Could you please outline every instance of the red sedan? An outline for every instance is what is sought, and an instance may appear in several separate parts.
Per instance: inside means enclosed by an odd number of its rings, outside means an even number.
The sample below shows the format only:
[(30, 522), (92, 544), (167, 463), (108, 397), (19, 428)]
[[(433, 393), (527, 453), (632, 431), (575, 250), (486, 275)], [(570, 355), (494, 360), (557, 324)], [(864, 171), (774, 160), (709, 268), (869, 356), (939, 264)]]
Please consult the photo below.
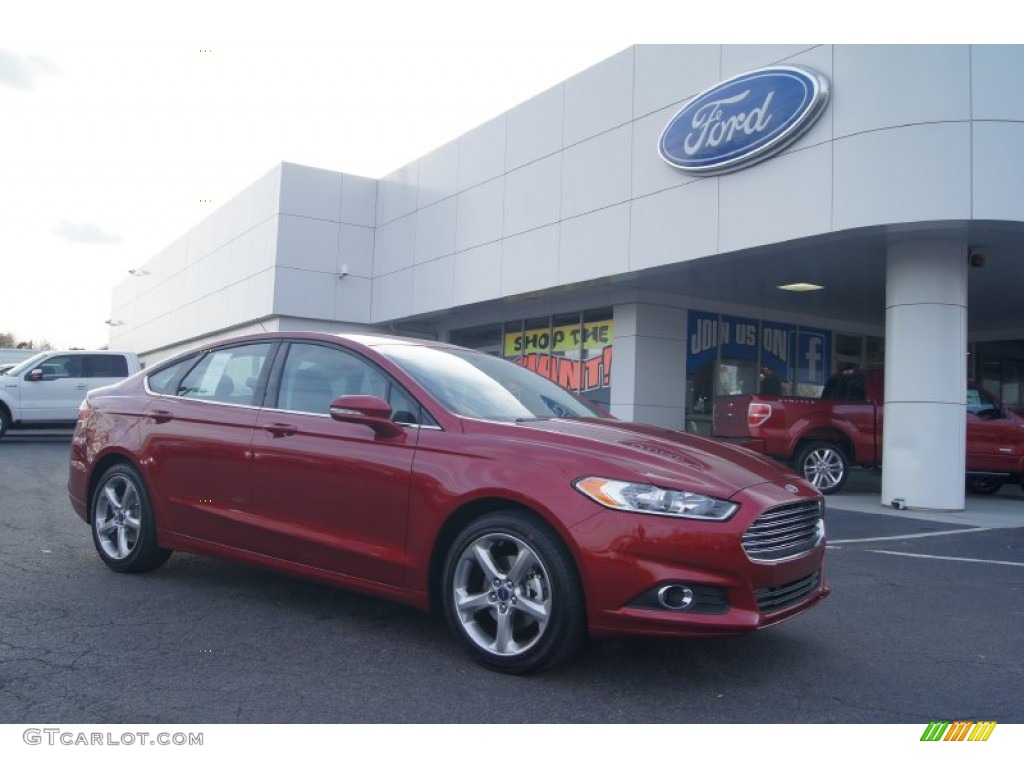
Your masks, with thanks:
[(804, 612), (827, 596), (823, 500), (817, 490), (780, 464), (740, 449), (674, 431), (615, 420), (530, 370), (482, 353), (440, 343), (384, 337), (303, 333), (274, 333), (237, 338), (179, 356), (112, 386), (90, 392), (82, 406), (71, 450), (69, 491), (74, 510), (89, 526), (102, 561), (118, 572), (140, 572), (157, 568), (177, 549), (265, 566), (442, 612), (471, 653), (488, 667), (513, 674), (535, 671), (570, 657), (586, 636), (728, 636), (745, 634)]

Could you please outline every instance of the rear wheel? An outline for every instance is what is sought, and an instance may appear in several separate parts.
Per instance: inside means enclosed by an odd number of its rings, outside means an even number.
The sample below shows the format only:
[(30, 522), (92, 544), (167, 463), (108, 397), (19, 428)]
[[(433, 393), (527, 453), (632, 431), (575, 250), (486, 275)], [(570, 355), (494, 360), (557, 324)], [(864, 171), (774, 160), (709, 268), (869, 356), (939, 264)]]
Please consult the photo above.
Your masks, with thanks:
[(849, 474), (849, 463), (844, 450), (832, 442), (816, 441), (805, 444), (800, 450), (794, 463), (797, 472), (816, 487), (822, 494), (829, 495), (839, 492), (847, 481)]
[(1005, 481), (997, 476), (981, 476), (971, 476), (967, 478), (966, 483), (967, 490), (973, 494), (984, 495), (990, 495), (994, 494), (1000, 490)]
[(136, 469), (128, 464), (117, 464), (107, 470), (97, 484), (92, 501), (92, 531), (94, 543), (101, 558), (112, 569), (119, 572), (143, 572), (155, 569), (167, 561), (172, 552), (157, 545), (154, 513), (145, 485)]
[(443, 593), (445, 613), (450, 626), (480, 663), (497, 671), (518, 674), (534, 672), (565, 660), (577, 650), (585, 635), (585, 615), (582, 591), (573, 561), (561, 540), (546, 526), (522, 512), (510, 511), (486, 515), (467, 526), (457, 537), (448, 554), (444, 570)]
[(10, 416), (5, 405), (0, 404), (0, 438), (2, 438), (6, 432), (10, 424)]

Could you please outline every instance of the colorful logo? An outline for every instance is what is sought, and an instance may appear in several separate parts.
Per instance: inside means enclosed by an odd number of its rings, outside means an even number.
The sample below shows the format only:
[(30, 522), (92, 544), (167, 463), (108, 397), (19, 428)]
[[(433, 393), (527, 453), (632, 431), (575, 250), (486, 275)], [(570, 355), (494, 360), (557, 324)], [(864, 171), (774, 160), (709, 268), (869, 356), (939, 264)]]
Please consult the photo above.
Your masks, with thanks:
[(814, 123), (826, 106), (829, 96), (829, 85), (825, 77), (809, 69), (793, 66), (778, 66), (753, 71), (731, 78), (696, 96), (675, 115), (665, 128), (658, 145), (660, 156), (669, 164), (693, 174), (709, 175), (733, 171), (763, 160), (779, 151), (796, 139)]
[(996, 725), (996, 721), (957, 721), (953, 722), (945, 721), (932, 721), (926, 728), (920, 740), (925, 741), (987, 741)]

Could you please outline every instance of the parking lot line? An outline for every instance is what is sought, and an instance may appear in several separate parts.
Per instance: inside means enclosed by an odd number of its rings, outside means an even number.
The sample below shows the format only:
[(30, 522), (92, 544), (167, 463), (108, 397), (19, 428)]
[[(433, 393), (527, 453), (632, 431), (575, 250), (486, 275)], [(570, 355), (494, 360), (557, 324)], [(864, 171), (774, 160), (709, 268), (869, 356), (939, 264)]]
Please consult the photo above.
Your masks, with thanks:
[(874, 542), (881, 541), (891, 541), (908, 539), (950, 535), (973, 532), (989, 531), (993, 528), (979, 527), (942, 531), (899, 535), (894, 536), (874, 537), (856, 539), (836, 540), (829, 540), (828, 544), (830, 547), (835, 545)]
[(880, 550), (867, 550), (867, 552), (916, 558), (976, 563), (1006, 565), (1024, 567), (1024, 562), (1019, 562), (992, 560), (933, 555)]

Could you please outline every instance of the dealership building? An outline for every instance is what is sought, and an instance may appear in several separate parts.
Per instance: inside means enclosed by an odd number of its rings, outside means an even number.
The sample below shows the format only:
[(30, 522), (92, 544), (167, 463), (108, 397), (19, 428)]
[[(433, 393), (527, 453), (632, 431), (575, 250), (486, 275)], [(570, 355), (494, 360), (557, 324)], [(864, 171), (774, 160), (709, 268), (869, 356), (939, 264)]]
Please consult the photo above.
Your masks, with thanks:
[(708, 435), (714, 396), (756, 391), (765, 367), (782, 382), (783, 394), (816, 395), (832, 371), (885, 365), (885, 422), (882, 503), (900, 499), (910, 508), (964, 508), (965, 378), (974, 378), (1012, 407), (1024, 406), (1024, 84), (1024, 46), (867, 46), (637, 45), (608, 58), (379, 180), (282, 162), (116, 286), (113, 292), (110, 346), (138, 351), (149, 364), (184, 349), (230, 336), (267, 330), (370, 331), (445, 340), (508, 357), (604, 404), (617, 416)]

